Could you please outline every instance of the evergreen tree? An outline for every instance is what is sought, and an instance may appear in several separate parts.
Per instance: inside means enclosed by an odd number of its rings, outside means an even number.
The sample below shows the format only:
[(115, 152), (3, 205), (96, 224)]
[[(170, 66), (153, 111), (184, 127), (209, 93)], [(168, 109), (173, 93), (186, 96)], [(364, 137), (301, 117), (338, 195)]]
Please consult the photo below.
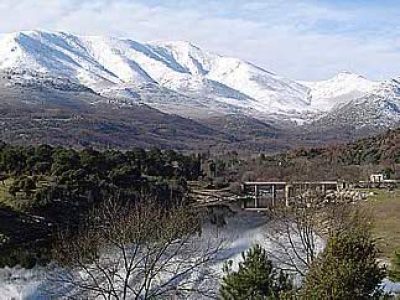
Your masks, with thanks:
[(292, 285), (287, 275), (276, 269), (268, 258), (266, 251), (261, 246), (256, 245), (246, 253), (242, 252), (242, 257), (243, 261), (239, 263), (238, 270), (233, 272), (232, 268), (233, 262), (229, 261), (224, 267), (225, 276), (223, 277), (220, 289), (220, 298), (226, 300), (241, 300), (278, 299), (280, 293), (284, 291), (288, 291), (292, 289)]
[(301, 292), (301, 297), (304, 299), (374, 299), (380, 294), (379, 286), (385, 275), (385, 270), (377, 263), (378, 250), (375, 242), (371, 235), (369, 227), (363, 224), (359, 224), (351, 227), (333, 232), (328, 240), (326, 247), (320, 256), (313, 264), (306, 277), (304, 286)]

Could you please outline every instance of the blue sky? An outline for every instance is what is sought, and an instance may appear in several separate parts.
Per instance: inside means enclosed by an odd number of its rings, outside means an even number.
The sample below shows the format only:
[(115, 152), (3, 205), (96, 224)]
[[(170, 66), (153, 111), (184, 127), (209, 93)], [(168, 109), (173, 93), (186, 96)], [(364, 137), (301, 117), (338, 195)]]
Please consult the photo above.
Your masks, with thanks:
[(60, 30), (86, 35), (107, 35), (128, 37), (139, 41), (158, 40), (188, 40), (205, 49), (215, 51), (221, 54), (240, 57), (277, 73), (294, 79), (311, 80), (328, 78), (338, 72), (346, 70), (361, 74), (372, 79), (384, 79), (400, 75), (400, 1), (395, 0), (191, 0), (12, 0), (0, 0), (0, 30), (4, 32), (35, 29)]

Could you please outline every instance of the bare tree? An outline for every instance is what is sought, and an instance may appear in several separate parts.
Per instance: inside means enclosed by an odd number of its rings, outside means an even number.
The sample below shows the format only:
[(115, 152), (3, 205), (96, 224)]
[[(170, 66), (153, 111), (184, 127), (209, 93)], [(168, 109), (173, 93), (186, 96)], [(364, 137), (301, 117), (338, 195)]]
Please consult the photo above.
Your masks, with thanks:
[(266, 234), (270, 244), (268, 251), (270, 257), (277, 262), (281, 269), (289, 273), (304, 277), (313, 262), (324, 245), (323, 238), (325, 229), (329, 228), (329, 217), (327, 212), (333, 208), (336, 204), (327, 204), (320, 194), (308, 190), (299, 193), (290, 207), (282, 206), (277, 206), (271, 212), (268, 232)]
[(271, 242), (271, 246), (268, 252), (270, 257), (277, 262), (280, 268), (288, 273), (304, 276), (309, 268), (317, 253), (317, 242), (318, 236), (316, 233), (312, 224), (312, 219), (301, 219), (304, 217), (303, 212), (299, 215), (290, 211), (286, 211), (284, 209), (280, 212), (279, 219), (276, 214), (273, 222), (274, 222), (267, 234), (268, 238)]
[(49, 274), (46, 292), (56, 296), (66, 296), (70, 298), (131, 299), (156, 299), (163, 298), (186, 299), (190, 296), (199, 297), (214, 297), (214, 291), (210, 290), (211, 282), (216, 278), (209, 267), (217, 258), (217, 254), (221, 247), (221, 242), (206, 240), (200, 236), (201, 225), (198, 218), (194, 212), (186, 208), (165, 209), (155, 205), (153, 201), (142, 201), (138, 204), (122, 203), (118, 201), (111, 200), (93, 213), (87, 225), (79, 234), (77, 238), (72, 238), (65, 234), (61, 235), (60, 243), (55, 252), (57, 264)]

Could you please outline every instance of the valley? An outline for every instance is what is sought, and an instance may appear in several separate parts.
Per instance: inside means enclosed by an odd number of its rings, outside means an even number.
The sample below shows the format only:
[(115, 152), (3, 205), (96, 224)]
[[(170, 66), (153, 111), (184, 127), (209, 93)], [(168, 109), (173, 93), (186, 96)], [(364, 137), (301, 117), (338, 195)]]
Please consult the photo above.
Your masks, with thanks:
[[(343, 72), (330, 79), (316, 82), (307, 82), (288, 79), (239, 59), (220, 55), (203, 50), (189, 42), (141, 43), (127, 39), (78, 36), (63, 32), (27, 31), (0, 36), (0, 98), (3, 128), (1, 138), (9, 142), (58, 143), (68, 141), (65, 145), (128, 148), (133, 145), (142, 146), (153, 145), (164, 148), (195, 150), (190, 140), (195, 140), (201, 149), (232, 149), (238, 148), (250, 151), (280, 151), (299, 146), (317, 146), (323, 143), (347, 142), (396, 127), (400, 124), (399, 83), (396, 78), (380, 82), (372, 81), (353, 73)], [(166, 145), (172, 133), (181, 139), (174, 145)], [(48, 139), (44, 140), (43, 131), (48, 131)]]
[[(399, 295), (400, 245), (399, 237), (400, 123), (400, 79), (395, 77), (378, 81), (347, 71), (338, 73), (331, 78), (314, 81), (291, 79), (239, 58), (217, 54), (183, 41), (141, 42), (126, 38), (78, 35), (61, 31), (33, 30), (0, 34), (0, 290), (7, 299), (47, 299), (51, 298), (92, 299), (269, 299), (391, 299)], [(263, 281), (260, 288), (252, 272), (256, 272)]]

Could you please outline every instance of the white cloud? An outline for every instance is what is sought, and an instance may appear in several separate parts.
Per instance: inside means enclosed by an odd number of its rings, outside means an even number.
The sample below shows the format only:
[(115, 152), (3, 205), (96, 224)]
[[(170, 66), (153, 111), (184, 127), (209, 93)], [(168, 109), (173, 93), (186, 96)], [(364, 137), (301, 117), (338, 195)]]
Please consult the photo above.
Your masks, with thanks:
[(39, 28), (43, 29), (71, 31), (80, 34), (125, 36), (142, 41), (151, 40), (190, 40), (205, 48), (229, 55), (241, 57), (285, 76), (300, 79), (311, 79), (326, 78), (341, 70), (348, 70), (364, 74), (373, 78), (382, 78), (400, 75), (396, 62), (400, 61), (399, 38), (395, 36), (400, 24), (397, 11), (387, 7), (353, 7), (325, 5), (312, 1), (276, 0), (254, 1), (236, 0), (172, 1), (86, 0), (24, 0), (20, 1), (0, 0), (0, 28), (4, 32)]

